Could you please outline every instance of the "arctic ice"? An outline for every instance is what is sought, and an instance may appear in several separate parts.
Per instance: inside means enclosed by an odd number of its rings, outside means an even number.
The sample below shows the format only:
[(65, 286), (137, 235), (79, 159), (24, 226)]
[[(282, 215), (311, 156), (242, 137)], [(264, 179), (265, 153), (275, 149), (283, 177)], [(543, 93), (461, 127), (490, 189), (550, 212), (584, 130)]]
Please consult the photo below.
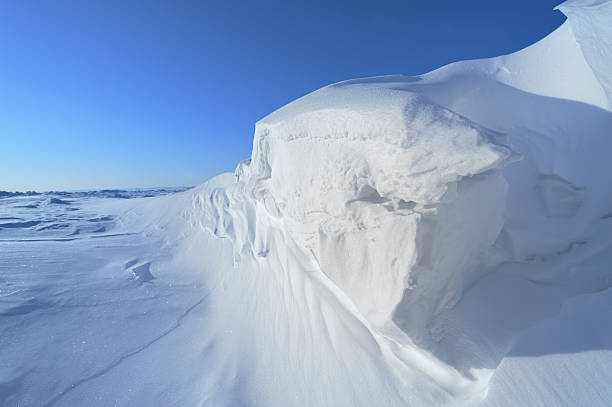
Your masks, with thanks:
[(207, 406), (608, 406), (612, 404), (612, 223), (612, 0), (569, 0), (557, 7), (568, 17), (564, 24), (541, 41), (513, 54), (488, 59), (458, 62), (419, 76), (395, 75), (349, 80), (324, 87), (271, 113), (256, 124), (251, 157), (239, 163), (234, 173), (222, 174), (188, 191), (15, 195), (0, 197), (0, 400), (4, 406), (146, 405)]

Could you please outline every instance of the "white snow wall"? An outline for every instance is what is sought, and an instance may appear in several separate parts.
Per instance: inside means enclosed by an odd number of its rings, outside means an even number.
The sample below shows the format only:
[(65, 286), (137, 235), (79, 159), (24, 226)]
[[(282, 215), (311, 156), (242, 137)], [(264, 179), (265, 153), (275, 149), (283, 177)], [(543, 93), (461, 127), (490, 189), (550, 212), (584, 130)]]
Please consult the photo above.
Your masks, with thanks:
[[(237, 175), (249, 195), (266, 209), (266, 215), (278, 220), (279, 227), (316, 260), (320, 268), (350, 299), (363, 316), (375, 326), (382, 327), (391, 322), (393, 314), (404, 323), (425, 328), (431, 315), (442, 307), (452, 306), (460, 297), (463, 288), (478, 276), (479, 255), (495, 241), (502, 227), (506, 184), (498, 169), (512, 156), (510, 149), (502, 145), (501, 137), (411, 92), (384, 88), (375, 83), (354, 85), (350, 82), (321, 89), (277, 111), (257, 124), (252, 159), (238, 166)], [(268, 249), (256, 248), (255, 253), (265, 253)]]
[[(234, 238), (237, 258), (248, 253), (264, 260), (270, 250), (287, 251), (287, 247), (275, 247), (268, 238), (272, 227), (302, 253), (292, 255), (310, 257), (373, 326), (390, 333), (398, 325), (418, 343), (437, 334), (431, 321), (439, 311), (454, 306), (465, 289), (484, 273), (492, 271), (494, 262), (519, 261), (564, 251), (584, 237), (588, 225), (606, 216), (611, 203), (608, 181), (600, 175), (608, 173), (610, 115), (600, 113), (597, 107), (610, 110), (609, 42), (610, 1), (571, 1), (560, 6), (570, 19), (547, 38), (518, 53), (496, 58), (452, 64), (419, 78), (396, 76), (348, 81), (320, 89), (272, 113), (256, 125), (252, 158), (237, 166), (235, 187), (215, 196), (219, 222), (215, 234)], [(510, 163), (522, 155), (521, 163)]]

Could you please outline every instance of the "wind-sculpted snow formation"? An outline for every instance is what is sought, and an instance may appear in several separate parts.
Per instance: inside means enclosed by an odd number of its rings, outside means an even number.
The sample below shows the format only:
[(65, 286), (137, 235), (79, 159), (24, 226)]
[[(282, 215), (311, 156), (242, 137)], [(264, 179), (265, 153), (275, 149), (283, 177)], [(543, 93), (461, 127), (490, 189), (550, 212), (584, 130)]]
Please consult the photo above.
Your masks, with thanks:
[[(27, 218), (28, 208), (52, 208), (57, 213), (43, 238), (81, 246), (81, 252), (106, 265), (88, 275), (79, 256), (74, 293), (57, 288), (47, 298), (27, 299), (4, 312), (15, 321), (0, 339), (0, 360), (15, 358), (17, 342), (24, 349), (40, 349), (31, 362), (0, 366), (0, 399), (7, 405), (87, 405), (412, 406), (474, 405), (485, 406), (611, 406), (612, 320), (612, 160), (612, 0), (571, 0), (558, 7), (569, 19), (546, 38), (518, 53), (489, 59), (459, 62), (418, 77), (390, 76), (350, 80), (325, 87), (287, 105), (256, 123), (252, 157), (240, 163), (234, 174), (223, 174), (191, 190), (163, 197), (113, 201), (113, 207), (89, 197), (72, 197), (68, 205), (19, 205), (0, 227), (22, 239), (47, 218)], [(77, 307), (93, 314), (74, 330), (75, 322), (54, 323), (53, 338), (71, 338), (48, 349), (26, 317), (53, 306)], [(102, 335), (124, 338), (102, 352), (75, 353), (91, 318)], [(68, 210), (78, 205), (85, 211), (72, 235), (57, 239)], [(26, 248), (22, 257), (15, 250), (15, 265), (30, 261)], [(50, 291), (45, 278), (35, 289)], [(99, 315), (114, 315), (107, 324)], [(93, 286), (98, 297), (87, 296)]]
[[(514, 301), (534, 302), (534, 315), (512, 316), (519, 324), (497, 321), (490, 330), (506, 329), (504, 337), (488, 338), (456, 328), (457, 321), (448, 321), (454, 307), (480, 278), (512, 269), (526, 282), (565, 287), (564, 299), (551, 299), (544, 314), (555, 314), (569, 297), (608, 290), (612, 283), (612, 222), (612, 196), (610, 152), (612, 148), (611, 82), (612, 2), (569, 1), (558, 7), (570, 17), (560, 28), (535, 45), (514, 54), (490, 59), (455, 63), (420, 77), (389, 76), (345, 81), (319, 90), (283, 107), (257, 123), (252, 158), (239, 164), (232, 185), (201, 191), (197, 204), (209, 213), (208, 223), (216, 236), (232, 238), (237, 263), (245, 257), (255, 257), (269, 274), (293, 267), (306, 275), (318, 273), (371, 333), (380, 347), (387, 348), (400, 360), (421, 370), (455, 397), (474, 400), (483, 397), (492, 372), (519, 334), (545, 317), (535, 297), (521, 299), (520, 287), (509, 285)], [(480, 306), (495, 308), (493, 295), (481, 294)], [(497, 317), (509, 318), (513, 311), (506, 304)], [(283, 252), (284, 261), (277, 261), (278, 252)]]

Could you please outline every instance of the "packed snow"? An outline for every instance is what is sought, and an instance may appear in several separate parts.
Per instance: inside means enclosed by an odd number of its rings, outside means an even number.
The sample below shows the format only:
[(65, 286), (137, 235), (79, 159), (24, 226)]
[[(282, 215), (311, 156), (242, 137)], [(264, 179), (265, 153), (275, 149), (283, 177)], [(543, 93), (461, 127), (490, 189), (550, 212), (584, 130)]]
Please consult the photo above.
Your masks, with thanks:
[(423, 406), (612, 406), (612, 160), (612, 0), (569, 0), (558, 7), (569, 18), (561, 27), (534, 45), (508, 56), (454, 63), (415, 78), (398, 75), (350, 80), (324, 87), (270, 114), (256, 124), (252, 157), (239, 163), (234, 174), (223, 174), (187, 191), (115, 191), (0, 195), (0, 404), (7, 406)]

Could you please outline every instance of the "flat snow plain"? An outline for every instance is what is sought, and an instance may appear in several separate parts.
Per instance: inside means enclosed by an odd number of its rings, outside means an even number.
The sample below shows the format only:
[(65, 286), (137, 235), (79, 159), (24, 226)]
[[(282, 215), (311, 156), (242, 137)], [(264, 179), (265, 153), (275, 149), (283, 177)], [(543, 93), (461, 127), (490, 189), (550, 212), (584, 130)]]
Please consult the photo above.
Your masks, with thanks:
[(256, 124), (252, 157), (238, 164), (235, 174), (222, 174), (195, 188), (177, 193), (107, 192), (0, 198), (0, 403), (5, 406), (563, 406), (612, 406), (612, 160), (612, 0), (570, 0), (559, 6), (569, 19), (546, 38), (519, 52), (490, 59), (458, 62), (414, 78), (398, 75), (345, 81), (320, 89), (270, 114)]

